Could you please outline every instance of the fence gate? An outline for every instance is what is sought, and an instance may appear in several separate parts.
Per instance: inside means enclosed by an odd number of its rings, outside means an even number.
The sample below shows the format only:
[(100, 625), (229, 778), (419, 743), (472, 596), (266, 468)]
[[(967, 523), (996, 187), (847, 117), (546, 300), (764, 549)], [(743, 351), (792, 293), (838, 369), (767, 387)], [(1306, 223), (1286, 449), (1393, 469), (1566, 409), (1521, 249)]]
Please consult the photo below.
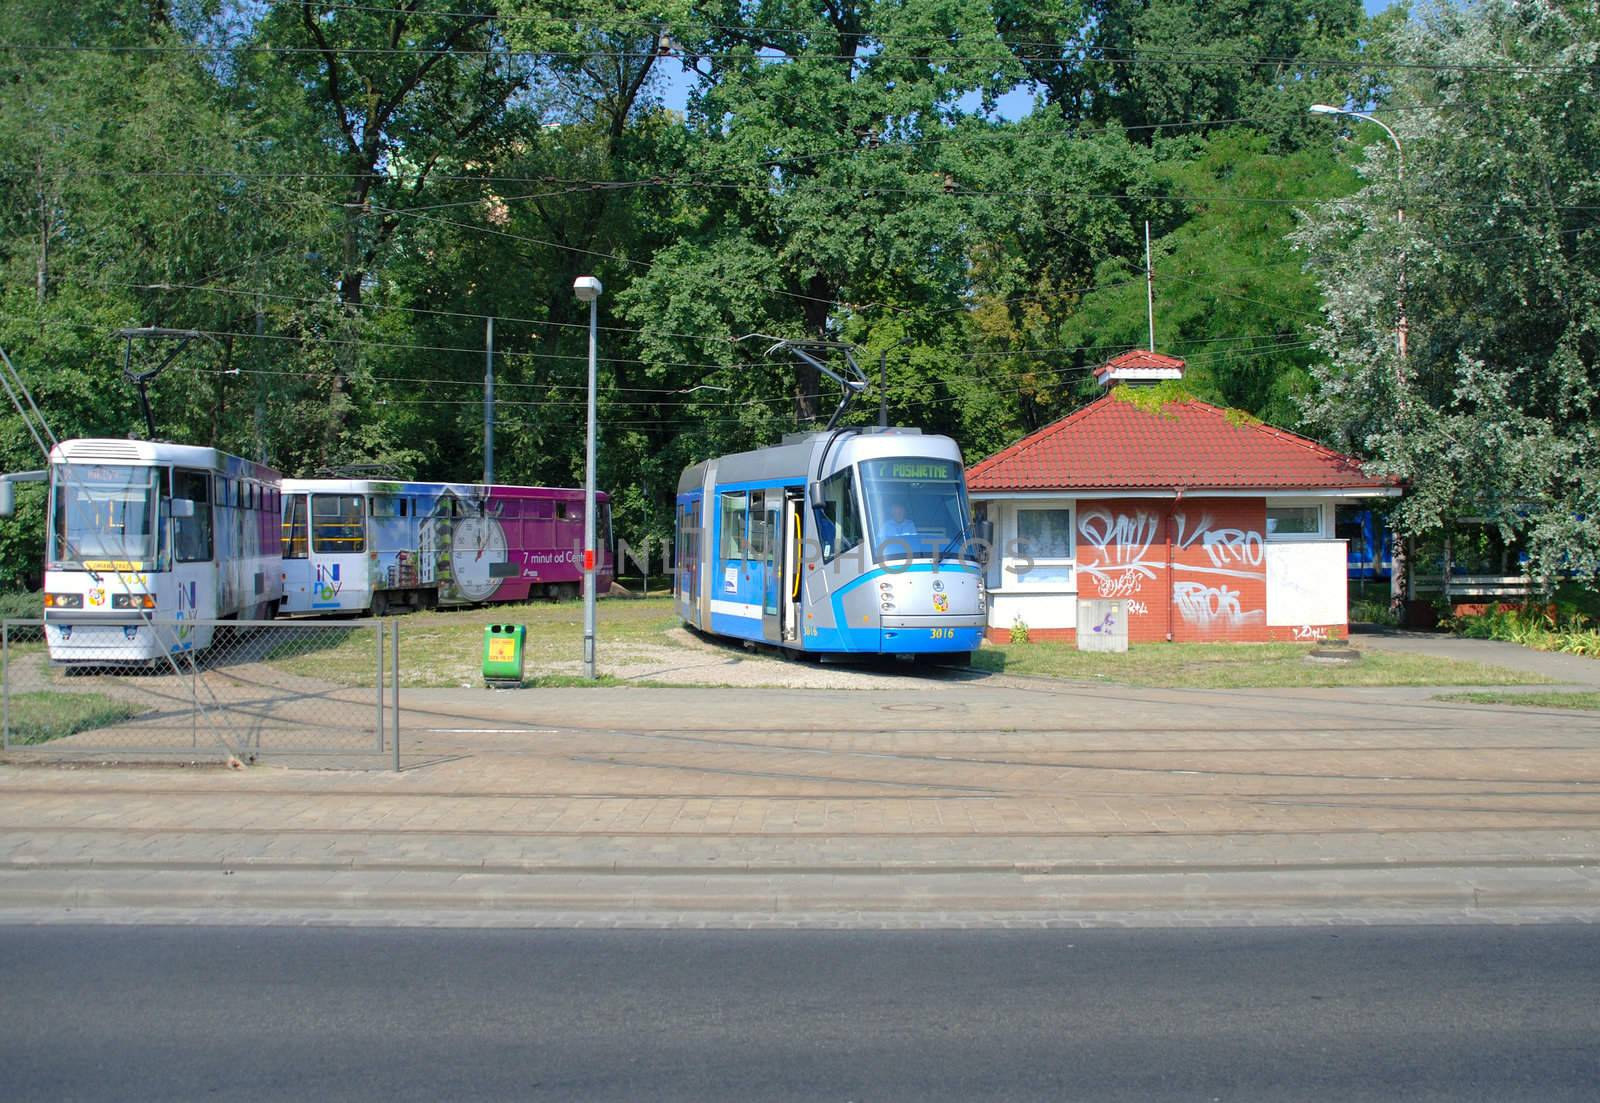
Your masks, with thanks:
[(76, 624), (11, 619), (0, 624), (0, 656), (3, 678), (0, 724), (4, 750), (52, 757), (137, 755), (210, 760), (343, 756), (370, 760), (397, 747), (399, 623), (392, 621), (225, 621), (148, 619), (126, 625)]

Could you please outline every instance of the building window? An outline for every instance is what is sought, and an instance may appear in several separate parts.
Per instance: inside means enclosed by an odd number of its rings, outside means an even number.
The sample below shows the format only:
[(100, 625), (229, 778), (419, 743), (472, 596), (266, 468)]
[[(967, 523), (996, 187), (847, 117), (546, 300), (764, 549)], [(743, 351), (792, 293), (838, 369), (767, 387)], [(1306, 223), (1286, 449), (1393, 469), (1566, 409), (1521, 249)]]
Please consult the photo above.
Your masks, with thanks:
[(1017, 536), (1011, 568), (1016, 581), (1019, 585), (1056, 586), (1068, 584), (1072, 581), (1075, 550), (1071, 508), (1019, 506), (1016, 511)]
[(1269, 505), (1266, 510), (1267, 539), (1314, 539), (1322, 536), (1322, 505)]

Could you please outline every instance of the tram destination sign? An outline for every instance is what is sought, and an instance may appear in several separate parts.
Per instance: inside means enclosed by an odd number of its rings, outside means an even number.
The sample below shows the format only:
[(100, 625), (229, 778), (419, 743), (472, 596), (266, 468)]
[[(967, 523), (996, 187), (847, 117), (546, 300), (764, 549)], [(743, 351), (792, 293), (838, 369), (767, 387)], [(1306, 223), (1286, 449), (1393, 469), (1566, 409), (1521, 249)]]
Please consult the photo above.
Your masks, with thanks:
[(868, 461), (868, 466), (872, 474), (879, 478), (898, 480), (950, 480), (955, 478), (955, 464), (951, 462), (914, 459)]

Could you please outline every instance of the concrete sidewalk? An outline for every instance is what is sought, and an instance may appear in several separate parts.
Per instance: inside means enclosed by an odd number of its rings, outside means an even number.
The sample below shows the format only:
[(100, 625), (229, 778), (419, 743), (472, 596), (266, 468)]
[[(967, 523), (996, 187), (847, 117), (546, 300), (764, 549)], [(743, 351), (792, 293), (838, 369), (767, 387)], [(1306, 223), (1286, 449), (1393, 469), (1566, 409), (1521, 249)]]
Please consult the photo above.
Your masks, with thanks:
[(31, 921), (43, 915), (141, 915), (285, 909), (285, 915), (456, 914), (545, 922), (556, 916), (679, 915), (687, 922), (895, 921), (896, 916), (949, 924), (1139, 915), (1258, 916), (1263, 922), (1308, 915), (1475, 917), (1600, 916), (1600, 718), (1585, 713), (1449, 704), (1400, 690), (1165, 691), (985, 678), (871, 691), (582, 689), (521, 692), (408, 691), (405, 703), (406, 771), (0, 766), (0, 912)]
[(1461, 661), (1475, 662), (1548, 677), (1561, 684), (1600, 690), (1600, 660), (1584, 656), (1552, 652), (1543, 652), (1505, 641), (1463, 638), (1442, 633), (1364, 625), (1352, 627), (1351, 643), (1358, 648), (1425, 655)]

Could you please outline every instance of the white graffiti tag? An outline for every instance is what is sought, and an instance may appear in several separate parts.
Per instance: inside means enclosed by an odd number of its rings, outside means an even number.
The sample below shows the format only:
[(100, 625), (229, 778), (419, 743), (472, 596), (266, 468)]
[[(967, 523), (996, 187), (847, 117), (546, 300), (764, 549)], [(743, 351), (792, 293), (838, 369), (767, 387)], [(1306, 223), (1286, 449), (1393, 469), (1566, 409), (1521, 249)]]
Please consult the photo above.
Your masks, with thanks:
[(1210, 514), (1203, 514), (1191, 529), (1187, 514), (1180, 513), (1176, 515), (1177, 529), (1177, 549), (1184, 550), (1198, 543), (1206, 553), (1210, 566), (1200, 565), (1189, 566), (1185, 569), (1250, 578), (1264, 577), (1261, 570), (1264, 562), (1263, 540), (1259, 532), (1234, 528), (1216, 528)]
[(1145, 580), (1155, 578), (1157, 569), (1165, 565), (1162, 560), (1150, 560), (1148, 552), (1159, 535), (1160, 519), (1156, 514), (1139, 511), (1133, 515), (1113, 514), (1103, 510), (1087, 510), (1080, 515), (1078, 529), (1085, 542), (1094, 549), (1095, 559), (1081, 565), (1081, 572), (1094, 579), (1100, 595), (1104, 597), (1120, 597), (1139, 592)]
[(1173, 588), (1174, 603), (1187, 624), (1202, 630), (1222, 629), (1227, 630), (1237, 629), (1247, 625), (1264, 622), (1265, 610), (1244, 611), (1239, 604), (1239, 592), (1224, 586), (1212, 587), (1200, 582), (1177, 582)]
[(1303, 625), (1293, 629), (1293, 639), (1297, 641), (1326, 641), (1330, 635), (1327, 628), (1320, 626)]

